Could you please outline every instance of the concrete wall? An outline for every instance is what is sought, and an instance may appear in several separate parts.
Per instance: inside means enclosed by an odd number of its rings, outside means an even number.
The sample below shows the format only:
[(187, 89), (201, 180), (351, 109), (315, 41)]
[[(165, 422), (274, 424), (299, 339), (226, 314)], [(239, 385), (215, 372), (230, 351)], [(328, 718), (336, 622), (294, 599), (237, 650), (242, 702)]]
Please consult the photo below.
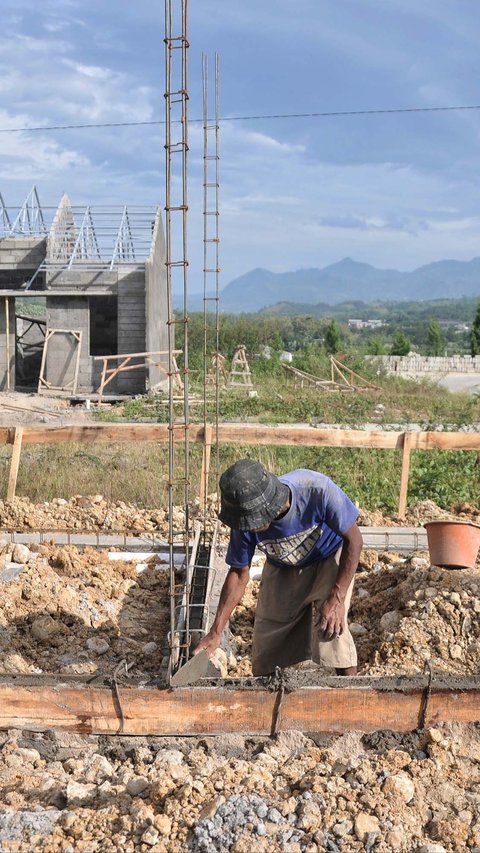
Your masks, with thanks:
[[(165, 260), (165, 242), (162, 222), (160, 213), (158, 213), (155, 223), (152, 242), (152, 248), (150, 256), (146, 263), (145, 282), (146, 316), (147, 320), (146, 333), (146, 351), (163, 351), (168, 349), (168, 328), (166, 323), (168, 316), (167, 287)], [(157, 367), (150, 367), (148, 374), (148, 386), (151, 390), (157, 387), (168, 389), (168, 380), (164, 372)], [(166, 368), (168, 364), (168, 356), (163, 360)], [(174, 341), (174, 329), (172, 329), (172, 341)]]
[(390, 373), (410, 374), (417, 373), (442, 374), (449, 372), (468, 373), (480, 373), (480, 354), (473, 358), (469, 356), (433, 357), (418, 356), (369, 356), (368, 359), (381, 365)]
[[(118, 295), (118, 354), (149, 351), (146, 342), (145, 270), (143, 265), (136, 268), (131, 268), (123, 266), (119, 268)], [(145, 368), (141, 368), (119, 374), (116, 380), (117, 389), (118, 393), (125, 394), (145, 393), (146, 387), (146, 372)]]
[(24, 237), (17, 236), (0, 239), (0, 269), (12, 270), (19, 269), (35, 270), (45, 260), (47, 237)]
[[(89, 354), (89, 306), (88, 297), (62, 296), (47, 296), (46, 302), (47, 310), (47, 329), (58, 329), (82, 331), (82, 339), (77, 391), (92, 392), (92, 360)], [(76, 343), (71, 335), (55, 334), (49, 339), (46, 363), (44, 374), (47, 381), (54, 386), (63, 386), (72, 378), (75, 364)]]
[(34, 273), (45, 259), (47, 238), (14, 236), (0, 239), (0, 290), (20, 288), (23, 283), (30, 280)]
[[(6, 300), (0, 296), (0, 390), (5, 391), (9, 388), (14, 391), (15, 383), (15, 298), (8, 298), (9, 312), (8, 310), (9, 324), (8, 354), (7, 351), (7, 340), (6, 329), (7, 325)], [(8, 383), (8, 374), (10, 378), (10, 386)]]
[(118, 277), (117, 270), (94, 269), (91, 262), (84, 262), (88, 269), (82, 270), (77, 262), (75, 268), (69, 269), (61, 269), (49, 268), (46, 274), (46, 288), (53, 291), (57, 290), (62, 292), (70, 290), (74, 293), (87, 293), (92, 290), (98, 293), (103, 293), (107, 294), (116, 292)]
[[(94, 310), (94, 296), (91, 302), (87, 296), (47, 296), (47, 320), (48, 328), (82, 330), (82, 341), (79, 376), (77, 391), (87, 393), (95, 392), (99, 387), (103, 362), (94, 360), (90, 353), (90, 310)], [(145, 296), (144, 273), (141, 268), (128, 272), (121, 273), (118, 285), (118, 353), (145, 352)], [(72, 336), (59, 335), (55, 334), (49, 341), (45, 374), (47, 381), (55, 385), (64, 384), (65, 380), (70, 378), (74, 363)], [(143, 393), (145, 389), (145, 368), (134, 370), (120, 374), (106, 386), (105, 394), (130, 394)], [(120, 362), (110, 361), (109, 368)]]

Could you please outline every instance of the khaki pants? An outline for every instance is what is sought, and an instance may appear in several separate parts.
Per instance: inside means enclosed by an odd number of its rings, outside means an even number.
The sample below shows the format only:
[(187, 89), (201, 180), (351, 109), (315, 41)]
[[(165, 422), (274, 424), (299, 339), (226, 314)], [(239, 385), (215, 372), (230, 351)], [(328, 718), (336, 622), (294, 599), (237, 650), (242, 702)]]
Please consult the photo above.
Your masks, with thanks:
[[(254, 626), (252, 656), (252, 669), (255, 676), (272, 674), (276, 667), (285, 668), (309, 659), (326, 667), (343, 668), (357, 666), (357, 655), (353, 639), (346, 623), (342, 635), (325, 641), (320, 631), (314, 627), (314, 602), (320, 607), (330, 593), (338, 575), (340, 548), (335, 554), (304, 569), (292, 567), (279, 568), (266, 562), (262, 575)], [(347, 617), (353, 586), (353, 578), (345, 599), (345, 622)]]

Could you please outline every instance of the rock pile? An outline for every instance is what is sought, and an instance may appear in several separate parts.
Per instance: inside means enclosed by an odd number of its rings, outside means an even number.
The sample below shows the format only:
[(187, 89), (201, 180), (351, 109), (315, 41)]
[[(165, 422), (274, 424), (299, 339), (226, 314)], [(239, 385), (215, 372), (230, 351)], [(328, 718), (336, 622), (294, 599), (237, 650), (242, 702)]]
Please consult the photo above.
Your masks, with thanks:
[(310, 738), (295, 732), (282, 733), (274, 739), (247, 739), (238, 735), (198, 739), (125, 738), (12, 732), (0, 734), (0, 843), (2, 851), (64, 853), (181, 853), (185, 850), (242, 853), (325, 853), (393, 853), (478, 853), (480, 842), (480, 733), (477, 727), (441, 727), (404, 736), (378, 732), (373, 735), (350, 733), (338, 738)]

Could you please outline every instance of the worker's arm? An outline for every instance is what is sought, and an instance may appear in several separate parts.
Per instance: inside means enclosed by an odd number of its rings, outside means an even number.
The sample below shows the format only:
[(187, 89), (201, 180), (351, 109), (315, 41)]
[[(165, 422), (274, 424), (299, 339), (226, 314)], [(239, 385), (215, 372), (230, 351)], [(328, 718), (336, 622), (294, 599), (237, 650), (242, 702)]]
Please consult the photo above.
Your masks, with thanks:
[(194, 650), (194, 655), (205, 649), (210, 657), (219, 646), (223, 630), (227, 624), (232, 613), (235, 608), (240, 602), (244, 594), (249, 578), (249, 565), (239, 568), (230, 568), (222, 588), (216, 615), (210, 631), (203, 637)]
[(343, 633), (345, 622), (345, 599), (348, 589), (357, 569), (363, 543), (363, 537), (358, 527), (355, 523), (343, 536), (344, 541), (340, 557), (337, 579), (329, 596), (320, 608), (317, 623), (327, 639)]

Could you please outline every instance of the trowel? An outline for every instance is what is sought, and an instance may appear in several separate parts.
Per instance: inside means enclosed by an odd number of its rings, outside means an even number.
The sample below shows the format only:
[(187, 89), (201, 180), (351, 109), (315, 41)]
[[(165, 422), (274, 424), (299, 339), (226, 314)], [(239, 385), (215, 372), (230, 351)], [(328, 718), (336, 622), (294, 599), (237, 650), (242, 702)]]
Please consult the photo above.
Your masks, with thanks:
[(174, 687), (180, 687), (190, 685), (206, 675), (209, 662), (209, 657), (207, 651), (203, 650), (186, 662), (172, 677), (170, 683)]

